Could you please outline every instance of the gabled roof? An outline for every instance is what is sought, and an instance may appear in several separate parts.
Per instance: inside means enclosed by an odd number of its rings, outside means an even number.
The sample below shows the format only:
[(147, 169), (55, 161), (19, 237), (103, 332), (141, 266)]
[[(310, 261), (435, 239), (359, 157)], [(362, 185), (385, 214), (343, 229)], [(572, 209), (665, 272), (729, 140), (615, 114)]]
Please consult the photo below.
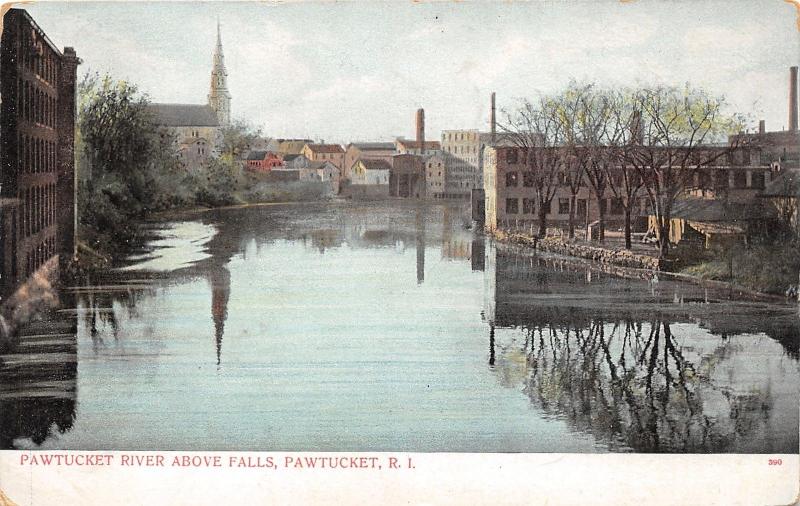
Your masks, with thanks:
[(319, 153), (344, 153), (344, 149), (340, 145), (336, 144), (315, 144), (309, 143), (305, 145), (307, 145), (312, 152)]
[(287, 154), (282, 157), (285, 163), (286, 162), (290, 162), (303, 155), (297, 154)]
[(358, 162), (362, 163), (366, 170), (391, 170), (391, 165), (388, 161), (381, 159), (359, 159)]
[(249, 152), (247, 158), (245, 159), (249, 161), (253, 161), (257, 160), (259, 161), (264, 160), (268, 152), (267, 151), (259, 150), (254, 150)]
[(208, 105), (186, 104), (152, 103), (147, 106), (147, 110), (152, 114), (157, 125), (171, 127), (191, 126), (204, 127), (216, 127), (220, 126), (217, 116), (213, 110)]

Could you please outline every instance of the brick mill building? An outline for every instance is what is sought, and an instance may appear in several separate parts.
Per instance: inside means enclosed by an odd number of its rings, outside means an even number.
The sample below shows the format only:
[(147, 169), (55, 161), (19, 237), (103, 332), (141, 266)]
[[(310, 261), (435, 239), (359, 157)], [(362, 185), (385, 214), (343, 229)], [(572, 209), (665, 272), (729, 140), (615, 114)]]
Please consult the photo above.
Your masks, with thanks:
[(10, 9), (5, 13), (0, 44), (0, 94), (2, 98), (0, 109), (0, 158), (2, 165), (0, 176), (0, 295), (7, 297), (36, 273), (42, 273), (51, 279), (74, 257), (76, 250), (76, 195), (74, 155), (76, 72), (80, 61), (70, 46), (60, 52), (25, 10)]

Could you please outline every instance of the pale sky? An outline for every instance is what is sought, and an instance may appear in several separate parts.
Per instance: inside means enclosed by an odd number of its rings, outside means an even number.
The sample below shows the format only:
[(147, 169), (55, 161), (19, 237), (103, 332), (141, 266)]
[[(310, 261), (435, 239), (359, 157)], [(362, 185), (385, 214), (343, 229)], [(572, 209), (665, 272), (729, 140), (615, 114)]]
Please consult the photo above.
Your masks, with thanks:
[(397, 136), (414, 137), (414, 110), (425, 107), (427, 136), (438, 140), (441, 129), (488, 128), (489, 93), (496, 91), (498, 108), (512, 107), (517, 99), (557, 90), (573, 78), (607, 85), (636, 83), (695, 84), (727, 97), (738, 111), (766, 121), (768, 130), (780, 130), (788, 124), (788, 67), (800, 64), (800, 37), (795, 6), (783, 0), (597, 1), (531, 1), (527, 2), (359, 2), (116, 3), (42, 2), (23, 6), (58, 46), (74, 46), (83, 61), (82, 70), (97, 71), (136, 83), (155, 102), (206, 103), (217, 16), (220, 20), (234, 116), (261, 127), (267, 136), (310, 137), (328, 142), (390, 140)]

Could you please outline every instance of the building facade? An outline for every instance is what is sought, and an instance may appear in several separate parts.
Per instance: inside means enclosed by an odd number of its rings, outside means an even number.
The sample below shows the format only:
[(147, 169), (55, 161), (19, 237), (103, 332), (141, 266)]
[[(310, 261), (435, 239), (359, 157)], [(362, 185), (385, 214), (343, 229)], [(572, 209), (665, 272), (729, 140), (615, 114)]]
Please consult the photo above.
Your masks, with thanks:
[(345, 151), (342, 179), (350, 180), (350, 171), (356, 161), (361, 158), (368, 159), (382, 159), (391, 163), (392, 158), (397, 152), (395, 144), (390, 142), (366, 142), (362, 143), (349, 143)]
[(75, 103), (77, 66), (80, 62), (71, 46), (60, 52), (24, 9), (10, 9), (5, 13), (0, 44), (0, 97), (0, 158), (2, 165), (0, 184), (0, 202), (2, 245), (0, 249), (0, 283), (3, 296), (7, 296), (37, 272), (56, 273), (74, 257), (76, 250), (76, 182), (74, 161)]
[(335, 144), (322, 144), (306, 143), (301, 152), (308, 159), (315, 162), (330, 162), (340, 169), (344, 166), (344, 160), (345, 152), (341, 145)]
[[(756, 201), (773, 177), (770, 166), (751, 163), (758, 159), (757, 149), (748, 147), (732, 151), (714, 164), (699, 168), (692, 173), (674, 206), (683, 209), (680, 220), (701, 225), (712, 202), (724, 202), (728, 208), (742, 208)], [(525, 150), (519, 147), (486, 147), (484, 156), (485, 228), (489, 230), (537, 230), (540, 211), (535, 178), (531, 168), (525, 162)], [(621, 187), (621, 174), (613, 173), (600, 200), (585, 180), (574, 195), (570, 186), (559, 174), (549, 207), (544, 210), (548, 226), (564, 228), (568, 225), (571, 211), (574, 204), (574, 224), (578, 230), (595, 223), (603, 214), (607, 230), (620, 228), (624, 222), (624, 202), (613, 193), (612, 186)], [(644, 189), (635, 194), (632, 215), (635, 219), (634, 228), (644, 233), (648, 226), (648, 214), (651, 228), (654, 220), (649, 210), (649, 200)], [(696, 210), (703, 211), (695, 217), (691, 214)], [(706, 204), (697, 204), (696, 200), (705, 200)], [(719, 216), (713, 221), (720, 222)]]
[(426, 194), (424, 160), (422, 156), (409, 154), (400, 154), (392, 157), (391, 171), (389, 180), (390, 188), (390, 195), (394, 197), (415, 198), (424, 198)]

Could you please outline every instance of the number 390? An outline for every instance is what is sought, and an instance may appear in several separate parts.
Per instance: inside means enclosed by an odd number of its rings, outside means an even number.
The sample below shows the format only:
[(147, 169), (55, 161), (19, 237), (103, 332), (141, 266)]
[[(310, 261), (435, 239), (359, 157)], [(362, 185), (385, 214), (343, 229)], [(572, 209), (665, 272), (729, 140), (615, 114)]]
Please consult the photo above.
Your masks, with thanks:
[(768, 465), (772, 466), (773, 465), (778, 465), (778, 466), (782, 465), (782, 459), (769, 459), (768, 461)]

